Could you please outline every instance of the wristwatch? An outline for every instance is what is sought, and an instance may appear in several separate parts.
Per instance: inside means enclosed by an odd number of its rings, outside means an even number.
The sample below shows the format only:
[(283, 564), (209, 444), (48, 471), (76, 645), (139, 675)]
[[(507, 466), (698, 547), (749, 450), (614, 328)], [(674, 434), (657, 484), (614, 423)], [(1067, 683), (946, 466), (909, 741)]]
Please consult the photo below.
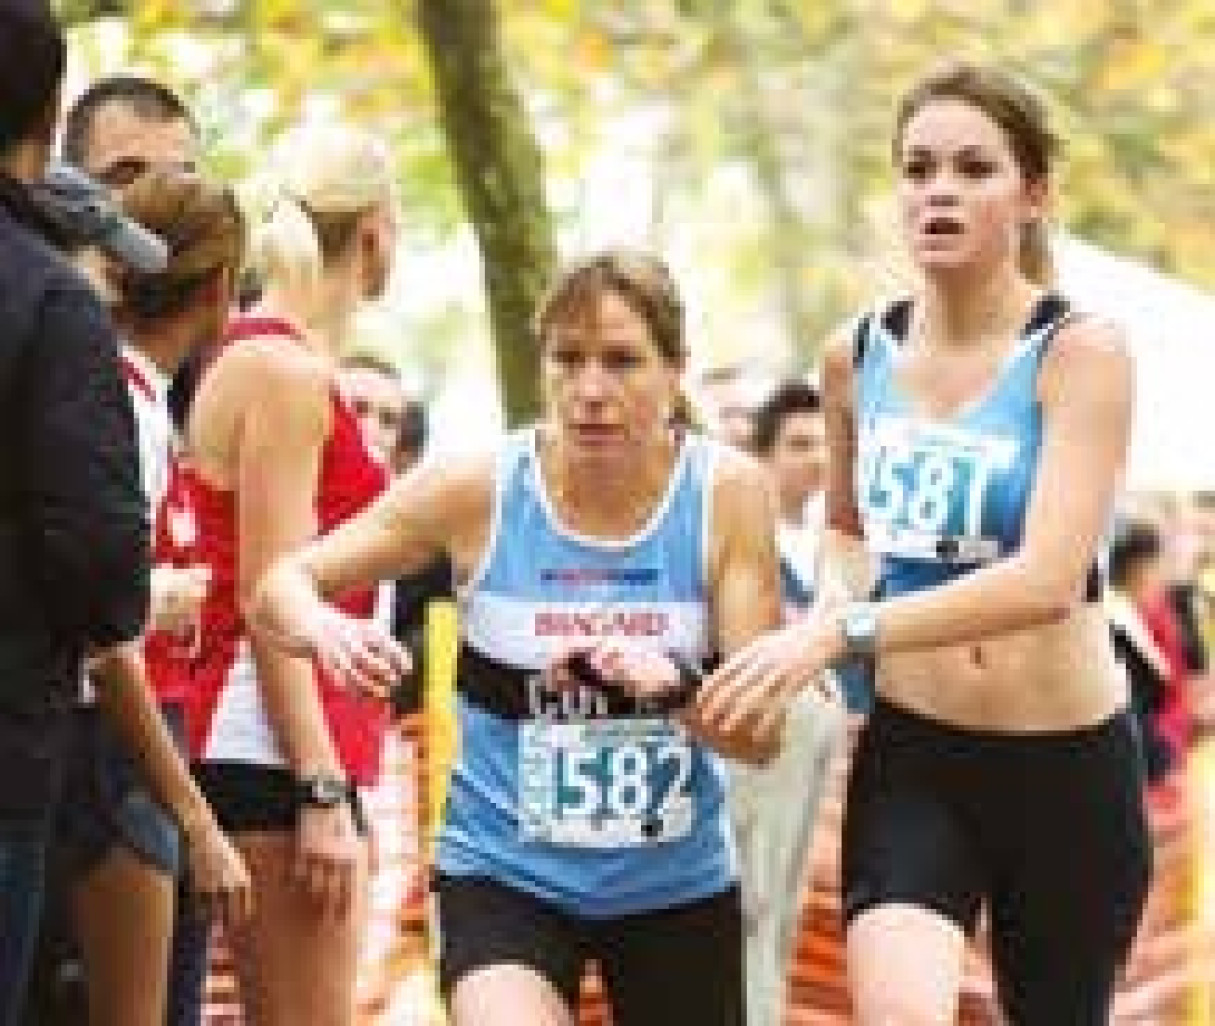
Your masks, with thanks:
[(876, 654), (878, 627), (878, 618), (872, 603), (857, 602), (845, 607), (841, 622), (841, 626), (846, 648), (845, 657), (850, 659), (872, 660)]
[(326, 808), (332, 808), (352, 799), (352, 786), (342, 777), (317, 774), (296, 779), (296, 799), (299, 806)]

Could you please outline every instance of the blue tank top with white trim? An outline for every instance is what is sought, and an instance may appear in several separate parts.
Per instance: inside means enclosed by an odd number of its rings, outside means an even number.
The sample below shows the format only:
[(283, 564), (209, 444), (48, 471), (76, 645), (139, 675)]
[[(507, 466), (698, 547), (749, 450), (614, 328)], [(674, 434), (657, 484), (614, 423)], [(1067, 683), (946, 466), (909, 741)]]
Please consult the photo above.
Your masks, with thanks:
[[(880, 559), (883, 596), (893, 596), (946, 582), (976, 567), (1011, 554), (1021, 543), (1029, 499), (1037, 470), (1042, 440), (1042, 421), (1037, 395), (1037, 376), (1045, 346), (1070, 315), (1066, 302), (1049, 293), (1042, 300), (987, 391), (947, 418), (935, 418), (918, 411), (895, 377), (899, 348), (909, 320), (910, 303), (897, 303), (880, 316), (868, 316), (859, 329), (855, 385), (857, 440), (855, 484), (867, 545)], [(1100, 591), (1100, 575), (1096, 568), (1089, 575), (1086, 598)]]
[[(511, 435), (499, 461), (494, 525), (484, 560), (459, 597), (462, 650), (457, 708), (460, 749), (451, 775), (436, 864), (444, 874), (485, 876), (543, 899), (570, 913), (590, 917), (609, 917), (679, 905), (720, 893), (734, 881), (737, 867), (724, 802), (724, 761), (669, 718), (615, 707), (593, 691), (551, 694), (538, 677), (554, 652), (572, 642), (603, 640), (645, 650), (676, 651), (694, 661), (706, 659), (713, 650), (706, 579), (710, 491), (718, 445), (693, 435), (685, 439), (664, 496), (646, 526), (633, 537), (617, 541), (582, 537), (559, 523), (545, 490), (537, 456), (535, 428)], [(492, 665), (499, 680), (496, 692), (485, 683)]]

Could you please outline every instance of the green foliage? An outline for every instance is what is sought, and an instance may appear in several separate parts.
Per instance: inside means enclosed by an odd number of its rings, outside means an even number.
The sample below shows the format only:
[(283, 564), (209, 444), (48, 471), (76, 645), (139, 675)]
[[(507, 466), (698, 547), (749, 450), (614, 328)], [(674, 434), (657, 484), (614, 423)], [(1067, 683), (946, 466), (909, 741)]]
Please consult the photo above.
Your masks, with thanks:
[[(497, 0), (506, 57), (543, 147), (558, 225), (578, 223), (578, 183), (614, 120), (643, 105), (670, 112), (650, 142), (658, 218), (721, 218), (724, 227), (710, 236), (725, 250), (703, 256), (734, 270), (724, 303), (780, 309), (801, 360), (808, 361), (830, 327), (860, 299), (889, 284), (889, 134), (895, 97), (928, 65), (945, 53), (999, 62), (1034, 82), (1051, 101), (1065, 144), (1055, 214), (1058, 223), (1092, 241), (1208, 287), (1215, 287), (1215, 123), (1210, 113), (1215, 86), (1215, 6), (1207, 0), (629, 0)], [(324, 99), (349, 115), (381, 127), (395, 147), (410, 228), (442, 240), (466, 217), (436, 113), (434, 89), (409, 3), (389, 0), (144, 0), (129, 7), (127, 52), (107, 61), (137, 61), (158, 69), (210, 112), (216, 166), (230, 174), (249, 169), (270, 133)], [(761, 201), (759, 222), (730, 226), (729, 212), (712, 208), (714, 173), (744, 166)], [(64, 12), (79, 21), (123, 5), (60, 0)], [(674, 242), (689, 224), (655, 225), (654, 237)], [(183, 41), (211, 58), (181, 59)]]

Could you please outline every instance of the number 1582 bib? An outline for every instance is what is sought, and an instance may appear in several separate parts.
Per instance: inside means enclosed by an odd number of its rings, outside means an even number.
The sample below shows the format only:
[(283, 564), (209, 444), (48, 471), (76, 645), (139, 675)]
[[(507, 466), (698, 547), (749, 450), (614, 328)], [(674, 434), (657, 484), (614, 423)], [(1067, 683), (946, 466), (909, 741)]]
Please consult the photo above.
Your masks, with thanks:
[(695, 803), (690, 788), (693, 752), (684, 728), (663, 718), (619, 718), (556, 723), (539, 720), (522, 722), (519, 729), (518, 808), (520, 835), (524, 841), (582, 846), (615, 847), (660, 843), (686, 836), (694, 823)]

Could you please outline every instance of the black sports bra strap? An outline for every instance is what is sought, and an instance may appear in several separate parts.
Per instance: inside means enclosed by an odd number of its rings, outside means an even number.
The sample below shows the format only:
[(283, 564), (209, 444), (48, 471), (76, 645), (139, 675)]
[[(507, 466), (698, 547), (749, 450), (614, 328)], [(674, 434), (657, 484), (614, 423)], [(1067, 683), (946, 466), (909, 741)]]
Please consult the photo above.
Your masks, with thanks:
[(909, 325), (912, 303), (911, 299), (902, 299), (893, 303), (884, 311), (880, 313), (872, 311), (865, 314), (858, 320), (853, 337), (853, 365), (858, 368), (863, 364), (868, 348), (869, 337), (875, 323), (879, 323), (895, 340), (901, 340), (905, 335)]
[(858, 321), (853, 333), (852, 360), (853, 368), (860, 368), (864, 361), (868, 344), (872, 314), (866, 312)]
[(1059, 293), (1052, 291), (1047, 291), (1037, 302), (1025, 328), (1025, 334), (1028, 335), (1053, 325), (1057, 331), (1058, 324), (1064, 322), (1071, 313), (1071, 303)]
[(891, 304), (882, 317), (882, 324), (890, 336), (900, 343), (906, 339), (910, 329), (911, 317), (914, 304), (912, 298), (903, 298)]

